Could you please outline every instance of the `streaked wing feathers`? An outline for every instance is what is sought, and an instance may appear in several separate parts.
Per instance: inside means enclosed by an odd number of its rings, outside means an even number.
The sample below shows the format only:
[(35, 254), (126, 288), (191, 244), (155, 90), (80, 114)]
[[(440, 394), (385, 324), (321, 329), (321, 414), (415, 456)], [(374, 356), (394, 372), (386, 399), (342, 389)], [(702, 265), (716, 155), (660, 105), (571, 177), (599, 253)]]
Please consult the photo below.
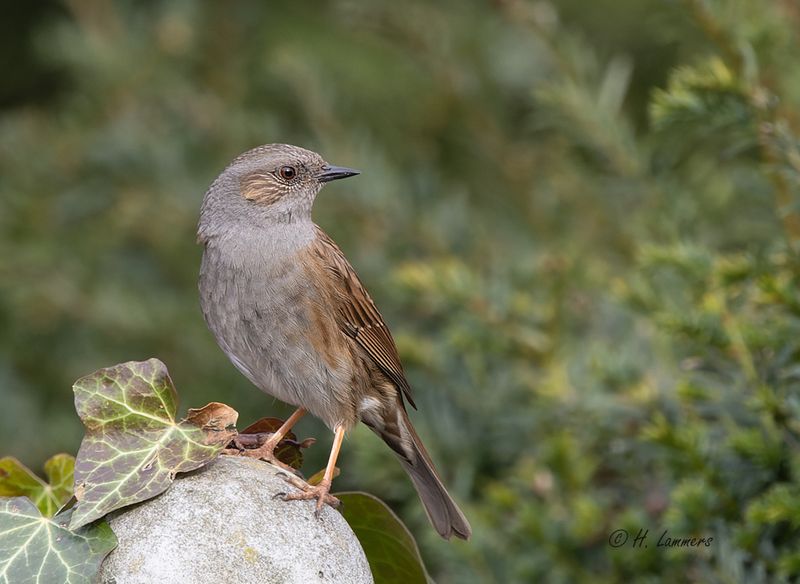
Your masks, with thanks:
[(410, 387), (404, 373), (395, 344), (387, 327), (376, 307), (354, 270), (333, 240), (317, 226), (317, 236), (312, 244), (313, 250), (325, 268), (334, 278), (338, 292), (335, 297), (337, 321), (342, 331), (357, 342), (367, 353), (377, 366), (402, 392), (412, 407), (416, 408)]

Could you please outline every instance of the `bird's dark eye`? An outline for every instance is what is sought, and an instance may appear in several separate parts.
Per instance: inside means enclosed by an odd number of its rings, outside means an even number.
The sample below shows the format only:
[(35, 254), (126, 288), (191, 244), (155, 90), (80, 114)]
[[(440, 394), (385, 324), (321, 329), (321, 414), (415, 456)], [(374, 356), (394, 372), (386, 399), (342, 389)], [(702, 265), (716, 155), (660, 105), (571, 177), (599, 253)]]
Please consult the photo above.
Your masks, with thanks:
[(296, 177), (297, 173), (296, 169), (292, 166), (287, 166), (280, 167), (279, 171), (279, 175), (285, 180), (291, 180)]

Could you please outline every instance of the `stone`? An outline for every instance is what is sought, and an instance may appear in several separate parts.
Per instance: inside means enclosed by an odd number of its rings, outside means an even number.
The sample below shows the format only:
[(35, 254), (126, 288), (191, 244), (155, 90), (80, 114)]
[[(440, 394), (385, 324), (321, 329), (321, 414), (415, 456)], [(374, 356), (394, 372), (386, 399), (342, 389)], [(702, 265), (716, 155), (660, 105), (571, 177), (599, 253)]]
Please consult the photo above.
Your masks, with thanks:
[(364, 553), (355, 535), (339, 512), (326, 505), (319, 519), (314, 516), (315, 501), (284, 501), (274, 496), (278, 493), (295, 491), (278, 474), (279, 470), (270, 464), (245, 457), (222, 456), (202, 469), (179, 476), (170, 488), (158, 497), (111, 514), (108, 520), (120, 543), (103, 563), (99, 580), (105, 584), (134, 584), (171, 583), (192, 584), (219, 583), (255, 584), (372, 583), (373, 579)]

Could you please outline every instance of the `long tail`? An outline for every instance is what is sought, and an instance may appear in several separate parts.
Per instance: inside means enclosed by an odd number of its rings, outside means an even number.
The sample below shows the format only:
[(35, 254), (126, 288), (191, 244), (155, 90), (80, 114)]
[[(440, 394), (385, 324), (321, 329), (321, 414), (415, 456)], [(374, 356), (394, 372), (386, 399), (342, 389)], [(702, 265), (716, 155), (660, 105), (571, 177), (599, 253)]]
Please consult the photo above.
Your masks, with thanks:
[(428, 454), (402, 406), (396, 418), (396, 427), (393, 423), (380, 429), (368, 423), (366, 424), (374, 431), (394, 450), (412, 481), (423, 504), (431, 524), (442, 537), (449, 540), (453, 536), (467, 540), (471, 535), (471, 527), (463, 513), (449, 494), (438, 475)]

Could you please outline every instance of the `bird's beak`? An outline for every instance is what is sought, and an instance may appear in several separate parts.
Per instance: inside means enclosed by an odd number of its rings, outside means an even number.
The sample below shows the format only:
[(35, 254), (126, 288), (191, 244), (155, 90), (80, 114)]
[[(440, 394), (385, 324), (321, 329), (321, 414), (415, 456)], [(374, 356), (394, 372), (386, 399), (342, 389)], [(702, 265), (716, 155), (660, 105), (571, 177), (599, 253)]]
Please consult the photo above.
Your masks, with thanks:
[(349, 168), (331, 165), (327, 165), (322, 168), (322, 172), (317, 177), (320, 182), (329, 182), (335, 180), (346, 178), (360, 174), (360, 171)]

